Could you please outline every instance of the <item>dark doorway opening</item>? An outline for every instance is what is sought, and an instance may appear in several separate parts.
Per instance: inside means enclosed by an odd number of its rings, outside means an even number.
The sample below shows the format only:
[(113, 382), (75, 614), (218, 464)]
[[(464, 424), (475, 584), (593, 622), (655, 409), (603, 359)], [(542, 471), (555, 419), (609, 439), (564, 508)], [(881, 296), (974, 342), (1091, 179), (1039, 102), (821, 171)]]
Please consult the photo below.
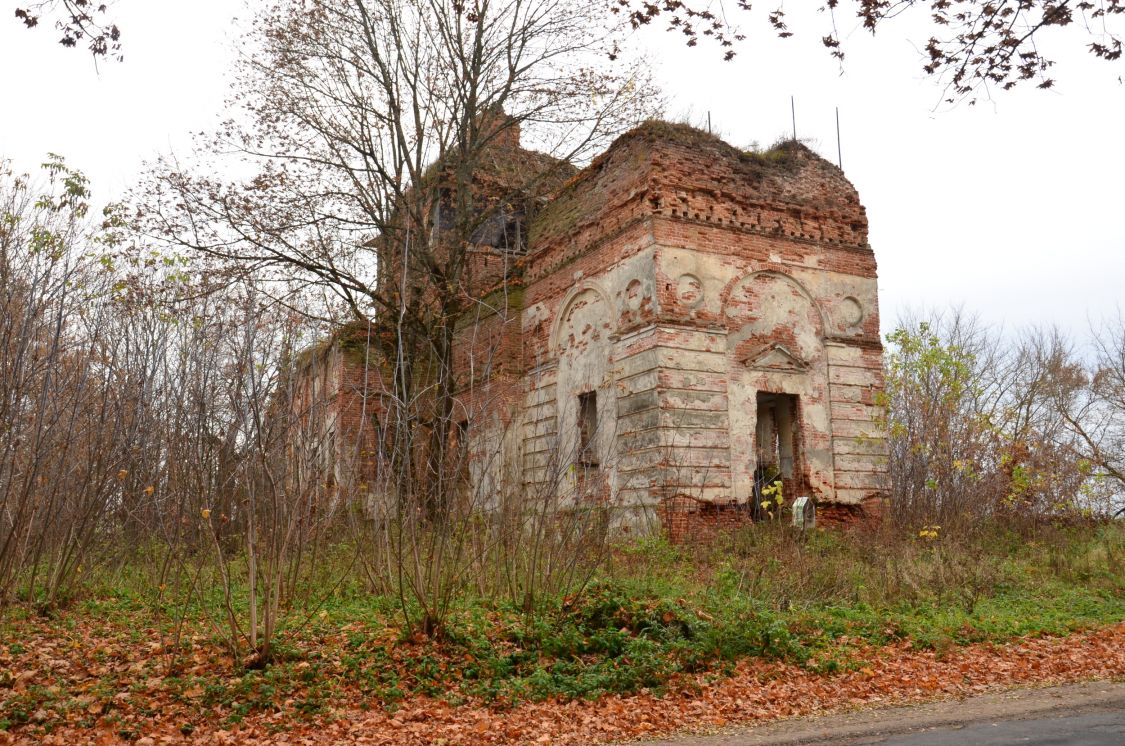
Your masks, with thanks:
[[(792, 503), (800, 488), (799, 470), (798, 466), (800, 441), (799, 422), (799, 398), (795, 395), (759, 392), (757, 396), (757, 412), (755, 440), (756, 465), (754, 470), (753, 505), (752, 512), (756, 521), (778, 516), (779, 510)], [(784, 503), (779, 507), (772, 487), (776, 482), (780, 482)]]

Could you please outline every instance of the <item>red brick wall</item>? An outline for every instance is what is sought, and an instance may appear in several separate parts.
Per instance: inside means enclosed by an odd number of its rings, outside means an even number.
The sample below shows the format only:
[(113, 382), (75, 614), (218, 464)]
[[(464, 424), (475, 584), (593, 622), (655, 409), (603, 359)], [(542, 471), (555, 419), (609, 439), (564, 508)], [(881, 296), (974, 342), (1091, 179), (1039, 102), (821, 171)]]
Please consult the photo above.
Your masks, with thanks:
[(706, 542), (715, 538), (717, 534), (749, 525), (753, 522), (747, 509), (743, 506), (732, 504), (718, 504), (700, 501), (686, 496), (663, 499), (657, 511), (663, 529), (670, 542), (679, 544), (686, 543)]
[[(517, 416), (532, 416), (538, 444), (527, 450), (539, 454), (552, 433), (550, 419), (558, 394), (549, 364), (558, 352), (549, 348), (550, 336), (565, 297), (586, 279), (604, 280), (627, 260), (652, 262), (643, 298), (631, 304), (629, 294), (640, 290), (606, 283), (616, 336), (651, 327), (664, 332), (615, 347), (613, 365), (657, 349), (673, 349), (679, 344), (705, 344), (706, 330), (725, 328), (724, 303), (685, 308), (678, 286), (678, 270), (665, 270), (661, 252), (692, 251), (728, 269), (733, 279), (724, 293), (749, 274), (766, 271), (789, 276), (842, 276), (874, 281), (876, 260), (867, 243), (867, 217), (855, 190), (838, 169), (797, 143), (787, 143), (765, 154), (748, 154), (692, 128), (655, 123), (640, 127), (620, 139), (541, 208), (529, 228), (529, 254), (518, 260), (490, 251), (473, 251), (465, 279), (465, 293), (487, 304), (459, 325), (454, 352), (461, 407), (475, 423), (478, 416), (492, 427), (508, 427)], [(813, 319), (821, 338), (849, 348), (844, 371), (817, 385), (817, 393), (832, 410), (833, 432), (839, 411), (841, 433), (852, 433), (850, 423), (872, 421), (876, 391), (881, 389), (878, 302), (870, 298), (859, 328), (841, 328), (832, 313)], [(644, 468), (652, 468), (650, 490), (654, 496), (678, 494), (658, 506), (672, 536), (685, 538), (749, 520), (748, 514), (729, 500), (730, 471), (708, 461), (713, 499), (705, 502), (674, 492), (692, 485), (671, 479), (658, 455), (634, 462), (633, 482), (647, 485)], [(726, 402), (723, 386), (712, 386), (714, 396), (690, 399), (646, 389), (624, 395), (656, 396), (663, 416), (670, 407), (685, 418), (711, 417), (720, 424)], [(342, 421), (365, 441), (373, 439), (368, 423), (352, 420), (365, 399), (355, 383), (363, 368), (340, 362), (340, 391), (335, 404)], [(846, 300), (845, 292), (824, 281), (812, 299), (822, 310)], [(871, 511), (863, 507), (825, 506), (825, 522), (846, 522)], [(850, 494), (859, 492), (872, 477), (861, 463), (850, 478)], [(828, 432), (814, 434), (808, 445), (833, 452)], [(692, 384), (661, 379), (652, 385), (673, 390), (690, 389)], [(708, 441), (697, 456), (709, 460), (723, 445)], [(799, 342), (780, 328), (775, 341), (794, 349)], [(865, 456), (844, 450), (837, 458), (859, 462)], [(518, 138), (508, 138), (499, 146), (518, 150)], [(621, 446), (638, 439), (622, 432)], [(530, 392), (536, 402), (519, 405)], [(508, 286), (508, 299), (495, 291)], [(533, 368), (543, 375), (531, 380)]]

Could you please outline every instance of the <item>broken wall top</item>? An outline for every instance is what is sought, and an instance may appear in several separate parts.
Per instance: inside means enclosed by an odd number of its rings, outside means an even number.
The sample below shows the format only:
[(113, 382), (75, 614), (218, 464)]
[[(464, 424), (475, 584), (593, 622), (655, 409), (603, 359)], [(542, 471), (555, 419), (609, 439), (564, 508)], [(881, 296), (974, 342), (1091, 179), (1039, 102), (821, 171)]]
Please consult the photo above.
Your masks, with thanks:
[(762, 153), (743, 151), (710, 134), (686, 125), (650, 121), (619, 137), (609, 149), (571, 179), (537, 215), (530, 230), (530, 252), (540, 264), (532, 274), (540, 276), (637, 220), (652, 216), (695, 221), (780, 237), (868, 251), (868, 219), (856, 190), (840, 170), (799, 142), (787, 140)]

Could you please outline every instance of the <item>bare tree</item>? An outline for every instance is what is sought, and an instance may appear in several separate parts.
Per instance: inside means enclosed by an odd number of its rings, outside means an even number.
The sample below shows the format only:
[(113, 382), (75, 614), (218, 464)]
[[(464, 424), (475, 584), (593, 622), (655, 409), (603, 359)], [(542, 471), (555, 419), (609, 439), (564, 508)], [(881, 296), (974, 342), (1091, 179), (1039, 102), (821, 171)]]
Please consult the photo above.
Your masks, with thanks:
[(112, 279), (88, 251), (95, 240), (87, 220), (89, 192), (85, 178), (54, 155), (44, 166), (48, 178), (41, 191), (30, 178), (12, 173), (5, 163), (0, 165), (0, 364), (0, 603), (16, 594), (46, 609), (66, 600), (82, 572), (95, 564), (112, 545), (104, 531), (106, 516), (122, 501), (131, 446), (136, 442), (141, 424), (129, 409), (129, 393), (117, 375), (128, 346), (113, 331)]
[[(1022, 82), (1031, 82), (1044, 89), (1053, 87), (1053, 60), (1043, 52), (1045, 39), (1062, 37), (1059, 31), (1076, 25), (1084, 41), (1088, 52), (1105, 61), (1119, 61), (1123, 52), (1121, 32), (1114, 24), (1125, 11), (1123, 0), (901, 0), (823, 0), (815, 6), (823, 19), (816, 32), (829, 53), (843, 62), (844, 52), (838, 22), (857, 22), (873, 35), (903, 16), (926, 17), (928, 37), (914, 40), (923, 51), (923, 71), (941, 81), (950, 102), (990, 95), (993, 89), (1009, 90)], [(668, 0), (659, 3), (642, 0), (615, 0), (619, 10), (636, 28), (665, 18), (670, 30), (682, 33), (688, 46), (696, 46), (702, 38), (712, 40), (723, 50), (724, 58), (730, 61), (747, 38), (738, 25), (738, 18), (747, 18), (753, 9), (750, 0), (736, 0), (729, 16), (724, 6), (698, 0)], [(765, 24), (782, 39), (794, 36), (783, 2), (777, 2), (763, 11)]]
[[(606, 6), (571, 1), (315, 0), (276, 3), (259, 18), (252, 37), (256, 52), (244, 59), (237, 101), (246, 119), (232, 121), (204, 153), (216, 154), (235, 147), (253, 176), (236, 184), (206, 175), (220, 170), (165, 170), (159, 174), (143, 218), (167, 239), (250, 272), (267, 284), (283, 280), (323, 294), (321, 307), (298, 310), (330, 316), (340, 311), (370, 328), (364, 337), (383, 388), (381, 419), (389, 446), (386, 470), (401, 525), (420, 520), (437, 530), (425, 554), (441, 557), (450, 540), (441, 527), (455, 502), (458, 468), (450, 451), (457, 398), (478, 374), (457, 365), (456, 328), (513, 281), (526, 240), (524, 230), (543, 193), (571, 173), (568, 161), (585, 156), (658, 104), (638, 65), (607, 64), (615, 40)], [(519, 149), (520, 130), (553, 155)], [(433, 629), (430, 612), (424, 612), (424, 628)]]
[(106, 19), (107, 4), (90, 0), (40, 0), (31, 4), (16, 6), (14, 17), (28, 29), (35, 29), (44, 18), (53, 22), (56, 29), (62, 33), (59, 43), (65, 47), (75, 47), (81, 42), (87, 42), (89, 50), (95, 58), (109, 55), (121, 59), (120, 31), (115, 22)]
[(1119, 312), (1116, 318), (1094, 333), (1096, 356), (1091, 383), (1093, 394), (1100, 403), (1097, 414), (1087, 420), (1078, 415), (1067, 420), (1087, 445), (1096, 464), (1117, 482), (1119, 491), (1125, 491), (1125, 317)]
[(1059, 403), (1066, 396), (1084, 398), (1091, 394), (1080, 365), (1076, 364), (1070, 344), (1060, 333), (1033, 330), (1009, 339), (959, 311), (904, 321), (889, 338), (887, 381), (892, 515), (910, 524), (935, 523), (965, 528), (978, 523), (982, 517), (999, 513), (1033, 521), (1052, 516), (1074, 514), (1087, 506), (1091, 476), (1089, 456), (1068, 420), (1090, 426), (1090, 411), (1069, 416)]
[(1045, 345), (1040, 355), (1046, 369), (1043, 397), (1057, 415), (1074, 449), (1082, 455), (1089, 467), (1089, 477), (1110, 483), (1109, 489), (1120, 498), (1125, 494), (1125, 318), (1119, 314), (1091, 332), (1090, 353), (1084, 358), (1056, 333), (1051, 335), (1052, 344)]

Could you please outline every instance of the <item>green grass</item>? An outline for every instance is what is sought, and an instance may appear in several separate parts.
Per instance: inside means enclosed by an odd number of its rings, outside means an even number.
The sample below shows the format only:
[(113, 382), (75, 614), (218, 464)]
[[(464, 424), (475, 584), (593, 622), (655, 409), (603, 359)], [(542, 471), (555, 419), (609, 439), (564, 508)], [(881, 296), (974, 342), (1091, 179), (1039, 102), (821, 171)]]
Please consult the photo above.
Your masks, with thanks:
[[(102, 702), (113, 717), (143, 716), (149, 681), (177, 710), (187, 731), (206, 718), (235, 723), (254, 712), (280, 710), (297, 719), (322, 716), (338, 706), (395, 708), (412, 695), (438, 697), (455, 704), (477, 699), (503, 707), (527, 700), (584, 698), (662, 688), (690, 673), (727, 673), (740, 659), (761, 658), (796, 663), (826, 674), (861, 667), (889, 643), (945, 653), (959, 645), (1037, 635), (1059, 635), (1125, 621), (1125, 525), (1111, 524), (1045, 529), (1029, 535), (992, 527), (968, 537), (929, 540), (909, 535), (814, 532), (802, 537), (781, 526), (755, 526), (704, 547), (674, 547), (659, 539), (636, 540), (617, 548), (611, 561), (582, 592), (545, 601), (529, 615), (505, 600), (462, 594), (450, 614), (442, 641), (423, 639), (403, 632), (395, 600), (366, 593), (359, 579), (348, 579), (320, 604), (285, 614), (274, 663), (261, 670), (246, 669), (220, 645), (222, 595), (209, 583), (186, 604), (184, 588), (153, 592), (147, 574), (128, 568), (100, 585), (94, 583), (85, 599), (48, 619), (14, 606), (0, 620), (0, 668), (25, 666), (70, 653), (99, 670), (97, 685), (78, 687), (62, 673), (16, 691), (12, 672), (0, 681), (0, 730), (81, 717), (90, 701)], [(179, 648), (170, 644), (183, 617)], [(113, 699), (121, 690), (129, 692), (129, 701)], [(156, 644), (160, 654), (142, 654)], [(56, 646), (37, 656), (43, 644)]]

